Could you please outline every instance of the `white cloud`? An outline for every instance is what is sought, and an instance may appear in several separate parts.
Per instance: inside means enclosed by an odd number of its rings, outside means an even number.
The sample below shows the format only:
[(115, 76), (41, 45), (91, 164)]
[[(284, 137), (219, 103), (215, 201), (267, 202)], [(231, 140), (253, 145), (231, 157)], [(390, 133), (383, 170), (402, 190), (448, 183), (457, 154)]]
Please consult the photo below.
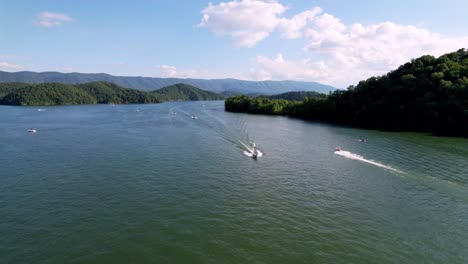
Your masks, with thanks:
[(157, 75), (166, 78), (212, 78), (212, 77), (209, 72), (205, 70), (183, 69), (178, 69), (177, 67), (170, 65), (161, 65), (157, 66)]
[(262, 40), (269, 36), (273, 31), (277, 30), (281, 32), (282, 37), (291, 39), (301, 37), (305, 28), (318, 14), (322, 12), (321, 8), (317, 7), (307, 10), (296, 15), (289, 19), (281, 16), (289, 8), (275, 0), (235, 0), (228, 2), (222, 2), (217, 5), (210, 4), (202, 12), (203, 16), (199, 26), (208, 28), (218, 35), (230, 35), (236, 45), (246, 47), (252, 47)]
[(329, 74), (330, 70), (322, 61), (314, 62), (308, 59), (293, 61), (285, 60), (282, 54), (278, 54), (276, 58), (272, 59), (262, 56), (257, 56), (255, 67), (250, 69), (250, 78), (257, 80), (299, 80), (306, 81), (313, 80), (321, 82), (325, 82), (330, 77)]
[(302, 37), (303, 33), (303, 30), (307, 25), (310, 22), (319, 14), (323, 11), (319, 6), (314, 8), (303, 12), (296, 15), (290, 19), (281, 18), (277, 28), (282, 32), (282, 36), (285, 38), (290, 38), (290, 39)]
[(382, 75), (415, 58), (428, 54), (438, 56), (468, 46), (468, 37), (460, 37), (456, 38), (448, 37), (418, 27), (400, 25), (388, 22), (373, 25), (365, 26), (359, 24), (345, 25), (335, 18), (328, 15), (316, 21), (317, 25), (309, 29), (306, 34), (307, 44), (305, 48), (307, 57), (314, 56), (315, 60), (305, 59), (295, 61), (285, 60), (281, 54), (274, 59), (258, 55), (255, 65), (251, 71), (251, 77), (255, 79), (267, 79), (280, 80), (287, 79), (322, 82), (340, 87), (345, 87), (352, 84), (356, 84), (361, 80), (374, 76)]
[(65, 22), (70, 22), (74, 20), (69, 16), (64, 14), (59, 13), (47, 12), (41, 12), (38, 16), (38, 20), (37, 22), (40, 26), (49, 28), (55, 26), (57, 26)]
[(73, 72), (75, 70), (71, 67), (66, 66), (62, 68), (61, 67), (61, 71), (67, 73)]
[(0, 70), (11, 71), (15, 71), (24, 69), (24, 67), (23, 66), (9, 63), (8, 62), (0, 61)]
[(175, 77), (177, 74), (177, 68), (175, 66), (165, 65), (159, 65), (157, 67), (160, 72), (160, 74), (161, 76), (166, 78), (171, 77)]
[(210, 3), (202, 12), (203, 18), (199, 26), (207, 28), (219, 35), (229, 35), (237, 46), (252, 47), (275, 31), (281, 32), (281, 38), (292, 39), (302, 38), (305, 42), (303, 51), (305, 59), (293, 61), (284, 59), (282, 55), (272, 58), (258, 56), (248, 76), (257, 79), (293, 79), (325, 82), (341, 87), (356, 83), (360, 80), (371, 76), (384, 74), (413, 58), (428, 54), (438, 56), (468, 46), (468, 37), (448, 37), (418, 26), (387, 22), (365, 25), (357, 23), (351, 24), (345, 24), (338, 18), (328, 13), (324, 13), (319, 6), (299, 13), (289, 18), (283, 16), (288, 7), (275, 0), (234, 0), (214, 5)]
[(437, 56), (468, 46), (468, 37), (449, 37), (438, 34), (425, 29), (410, 25), (402, 25), (390, 22), (386, 22), (368, 25), (356, 24), (346, 25), (337, 18), (328, 14), (322, 14), (316, 18), (305, 34), (307, 42), (305, 49), (311, 53), (319, 55), (329, 68), (333, 68), (330, 80), (336, 84), (343, 85), (353, 84), (364, 78), (385, 73), (414, 58), (429, 54)]
[(201, 27), (205, 27), (220, 35), (230, 35), (234, 41), (235, 44), (240, 46), (251, 47), (268, 36), (277, 26), (280, 22), (280, 15), (285, 12), (287, 8), (278, 2), (274, 1), (248, 0), (224, 2), (214, 6), (211, 2), (202, 12), (203, 18), (199, 25)]

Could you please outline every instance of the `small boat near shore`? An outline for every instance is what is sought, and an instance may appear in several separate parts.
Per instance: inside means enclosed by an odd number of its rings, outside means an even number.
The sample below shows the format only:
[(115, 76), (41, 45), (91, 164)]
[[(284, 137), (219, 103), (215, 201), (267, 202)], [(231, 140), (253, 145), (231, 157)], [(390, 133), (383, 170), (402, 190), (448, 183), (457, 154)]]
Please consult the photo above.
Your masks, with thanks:
[(31, 133), (35, 133), (38, 131), (35, 129), (31, 128), (27, 130), (27, 132)]

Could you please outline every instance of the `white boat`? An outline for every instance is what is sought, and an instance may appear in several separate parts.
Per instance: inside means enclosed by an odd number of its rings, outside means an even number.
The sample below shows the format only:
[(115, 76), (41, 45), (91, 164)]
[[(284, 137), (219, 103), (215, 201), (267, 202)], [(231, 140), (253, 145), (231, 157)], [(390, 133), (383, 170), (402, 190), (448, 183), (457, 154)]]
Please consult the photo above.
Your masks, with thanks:
[(37, 109), (37, 111), (41, 112), (46, 110), (44, 109), (39, 109), (41, 108)]
[(263, 156), (263, 152), (262, 152), (257, 148), (255, 143), (251, 143), (251, 146), (246, 145), (241, 142), (241, 144), (247, 149), (243, 151), (244, 155), (251, 157), (255, 159), (256, 159)]
[(193, 119), (198, 119), (198, 117), (193, 115), (190, 117)]
[(35, 133), (38, 131), (35, 129), (31, 129), (33, 128), (26, 130), (31, 133)]

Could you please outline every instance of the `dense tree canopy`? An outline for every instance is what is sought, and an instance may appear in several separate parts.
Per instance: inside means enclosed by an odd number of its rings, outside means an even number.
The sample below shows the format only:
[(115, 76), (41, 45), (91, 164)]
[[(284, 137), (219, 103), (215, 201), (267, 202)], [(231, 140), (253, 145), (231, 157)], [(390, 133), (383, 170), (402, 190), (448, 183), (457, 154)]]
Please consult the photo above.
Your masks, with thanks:
[[(372, 77), (361, 82), (356, 86), (351, 86), (346, 90), (336, 90), (324, 98), (308, 98), (299, 103), (290, 103), (279, 110), (271, 111), (267, 110), (269, 104), (281, 105), (281, 103), (266, 99), (250, 99), (246, 97), (235, 97), (227, 99), (225, 105), (227, 111), (237, 111), (253, 113), (283, 114), (359, 127), (403, 131), (419, 131), (445, 135), (468, 136), (468, 51), (463, 49), (437, 58), (430, 56), (424, 56), (402, 65), (398, 69), (380, 77)], [(257, 100), (261, 100), (263, 105), (261, 112), (251, 105), (258, 105)]]
[(118, 104), (125, 103), (157, 103), (162, 101), (158, 95), (132, 89), (124, 88), (108, 82), (95, 82), (91, 83), (76, 85), (72, 85), (57, 83), (25, 84), (23, 83), (6, 83), (0, 84), (0, 103), (8, 105), (61, 105), (84, 104), (109, 103), (114, 103)]
[(321, 93), (310, 91), (291, 91), (293, 92), (288, 92), (276, 95), (269, 96), (270, 99), (283, 99), (291, 101), (302, 101), (306, 99), (307, 98), (324, 98), (327, 96), (326, 95)]
[(20, 88), (23, 88), (29, 85), (25, 83), (19, 83), (15, 82), (13, 83), (0, 83), (0, 99), (4, 97), (6, 95)]
[(151, 92), (147, 92), (138, 90), (125, 88), (109, 82), (92, 82), (90, 83), (72, 85), (57, 83), (27, 84), (23, 83), (0, 83), (0, 103), (10, 105), (53, 105), (76, 104), (107, 104), (111, 103), (116, 104), (134, 104), (157, 103), (169, 100), (171, 101), (180, 100), (219, 100), (224, 99), (224, 96), (211, 92), (205, 91), (189, 85), (181, 84), (175, 85)]
[(141, 104), (146, 103), (158, 103), (163, 101), (162, 97), (156, 94), (141, 91), (133, 89), (124, 88), (115, 84), (107, 82), (93, 82), (89, 83), (75, 85), (79, 88), (85, 91), (91, 95), (95, 97), (98, 103), (130, 104), (135, 103)]
[(45, 84), (28, 85), (24, 87), (20, 86), (15, 90), (5, 95), (2, 100), (2, 104), (13, 105), (59, 105), (82, 104), (92, 104), (96, 103), (96, 99), (84, 91), (72, 85), (61, 84), (57, 83), (43, 83)]
[(167, 100), (176, 101), (189, 101), (210, 100), (223, 100), (224, 96), (220, 94), (208, 91), (203, 90), (193, 86), (186, 84), (181, 83), (169, 86), (168, 86), (152, 92), (154, 94), (158, 94)]

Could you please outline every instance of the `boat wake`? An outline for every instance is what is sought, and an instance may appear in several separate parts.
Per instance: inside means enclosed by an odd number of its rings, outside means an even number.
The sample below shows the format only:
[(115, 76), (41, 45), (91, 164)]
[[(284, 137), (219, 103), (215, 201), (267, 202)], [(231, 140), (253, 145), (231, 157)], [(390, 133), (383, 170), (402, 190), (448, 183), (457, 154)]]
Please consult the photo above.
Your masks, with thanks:
[[(196, 123), (197, 126), (203, 126), (209, 129), (225, 140), (231, 143), (232, 145), (241, 150), (244, 155), (255, 159), (264, 155), (264, 153), (256, 147), (249, 135), (245, 118), (239, 118), (231, 120), (231, 122), (227, 122), (223, 118), (219, 117), (216, 111), (212, 111), (211, 108), (202, 105), (202, 109), (191, 110), (189, 111), (184, 111), (184, 109), (178, 108), (176, 112), (174, 108), (170, 109), (170, 113), (180, 113), (180, 116), (186, 116), (193, 119), (199, 119)], [(193, 112), (197, 112), (199, 116), (194, 115)]]
[(246, 144), (241, 141), (238, 142), (242, 145), (243, 149), (244, 147), (243, 154), (249, 157), (256, 158), (262, 157), (263, 156), (263, 152), (262, 152), (257, 148), (256, 147), (255, 143), (251, 143), (253, 144), (250, 146)]
[(366, 159), (363, 157), (359, 155), (350, 152), (348, 151), (338, 150), (334, 152), (336, 153), (335, 154), (342, 156), (349, 159), (356, 160), (370, 164), (378, 167), (383, 168), (396, 173), (403, 174), (404, 174), (404, 172), (387, 165), (382, 164), (371, 160)]

